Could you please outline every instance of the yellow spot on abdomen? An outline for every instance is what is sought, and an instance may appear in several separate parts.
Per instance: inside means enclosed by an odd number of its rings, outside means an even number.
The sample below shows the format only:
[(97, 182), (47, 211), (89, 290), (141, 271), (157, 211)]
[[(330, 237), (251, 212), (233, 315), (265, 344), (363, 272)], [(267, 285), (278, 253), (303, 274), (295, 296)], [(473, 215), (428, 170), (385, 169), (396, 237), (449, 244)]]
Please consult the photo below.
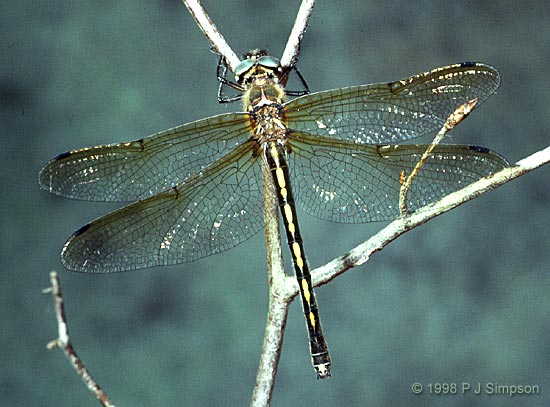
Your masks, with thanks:
[(316, 323), (315, 322), (315, 317), (313, 313), (311, 311), (309, 314), (310, 323), (312, 327), (315, 327)]
[(286, 186), (286, 182), (284, 177), (284, 173), (282, 169), (283, 168), (277, 167), (276, 170), (276, 175), (278, 184), (281, 189), (285, 188)]
[(295, 257), (297, 266), (302, 270), (303, 266), (303, 260), (301, 256), (301, 250), (299, 244), (296, 242), (294, 242), (292, 246), (294, 257)]
[(311, 295), (309, 290), (309, 286), (306, 280), (302, 280), (302, 288), (304, 297), (309, 305), (310, 301)]
[(287, 226), (290, 233), (294, 234), (295, 232), (295, 226), (293, 222), (293, 215), (291, 206), (289, 204), (285, 204), (283, 208), (285, 216)]
[(293, 223), (289, 223), (287, 227), (288, 227), (289, 232), (293, 234), (294, 236), (295, 232), (295, 227)]
[(293, 218), (292, 209), (290, 205), (289, 204), (285, 204), (283, 208), (284, 210), (285, 217), (288, 224), (294, 223), (293, 222)]

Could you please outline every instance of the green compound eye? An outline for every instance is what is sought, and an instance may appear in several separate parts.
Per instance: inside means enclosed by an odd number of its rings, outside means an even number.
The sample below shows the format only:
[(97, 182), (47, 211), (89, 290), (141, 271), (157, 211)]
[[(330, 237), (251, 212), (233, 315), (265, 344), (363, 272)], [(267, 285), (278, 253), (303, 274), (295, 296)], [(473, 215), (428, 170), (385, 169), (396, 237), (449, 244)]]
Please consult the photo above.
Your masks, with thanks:
[(258, 59), (258, 64), (268, 68), (276, 69), (280, 68), (280, 62), (278, 59), (271, 56), (264, 56)]
[(250, 59), (245, 59), (238, 64), (235, 69), (235, 77), (238, 78), (248, 71), (249, 70), (255, 65), (257, 64), (257, 61)]

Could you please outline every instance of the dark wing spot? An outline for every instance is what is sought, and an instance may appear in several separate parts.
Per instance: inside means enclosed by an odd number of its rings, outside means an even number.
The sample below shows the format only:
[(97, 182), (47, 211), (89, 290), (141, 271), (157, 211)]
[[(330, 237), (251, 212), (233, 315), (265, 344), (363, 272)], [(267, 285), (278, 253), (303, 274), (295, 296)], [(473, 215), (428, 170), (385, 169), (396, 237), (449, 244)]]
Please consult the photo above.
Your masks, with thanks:
[(487, 148), (479, 146), (475, 146), (471, 145), (473, 146), (469, 146), (469, 149), (473, 151), (475, 151), (481, 153), (490, 153), (490, 150)]
[(62, 153), (56, 156), (55, 159), (56, 160), (62, 160), (72, 155), (72, 153), (71, 151), (67, 151), (67, 152)]
[(79, 236), (86, 232), (90, 227), (91, 224), (89, 223), (80, 228), (75, 232), (74, 232), (73, 236)]

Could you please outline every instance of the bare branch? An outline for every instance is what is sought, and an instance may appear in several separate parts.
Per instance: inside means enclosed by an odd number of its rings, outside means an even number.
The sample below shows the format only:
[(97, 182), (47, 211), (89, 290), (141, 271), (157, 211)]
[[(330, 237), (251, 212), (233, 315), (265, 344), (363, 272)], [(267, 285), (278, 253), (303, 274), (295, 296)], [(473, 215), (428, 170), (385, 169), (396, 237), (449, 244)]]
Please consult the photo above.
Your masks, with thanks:
[(299, 10), (291, 33), (281, 59), (281, 65), (284, 67), (294, 66), (298, 59), (302, 39), (307, 29), (312, 12), (315, 5), (316, 0), (303, 0)]
[(205, 35), (210, 43), (213, 50), (221, 56), (223, 56), (230, 70), (234, 73), (235, 67), (239, 64), (240, 59), (231, 48), (210, 18), (208, 14), (201, 4), (199, 0), (183, 0), (183, 2), (196, 21), (199, 27)]
[(282, 296), (275, 293), (284, 285), (278, 284), (271, 284), (270, 289), (268, 316), (264, 334), (264, 338), (256, 380), (256, 381), (250, 406), (257, 407), (268, 406), (272, 396), (275, 378), (280, 357), (290, 302)]
[(284, 287), (285, 276), (281, 245), (278, 212), (278, 204), (270, 171), (266, 166), (262, 166), (263, 184), (263, 195), (264, 229), (266, 240), (267, 262), (269, 286), (269, 308), (263, 343), (253, 396), (250, 405), (259, 407), (268, 405), (272, 395), (275, 377), (281, 352), (285, 326), (290, 302), (279, 294), (279, 290)]
[(58, 277), (56, 272), (50, 272), (50, 279), (51, 287), (43, 291), (46, 292), (51, 292), (53, 297), (55, 308), (56, 317), (58, 325), (58, 338), (48, 343), (46, 347), (50, 350), (56, 348), (63, 350), (70, 363), (89, 389), (103, 406), (108, 407), (114, 407), (114, 405), (100, 387), (94, 380), (86, 368), (81, 360), (77, 355), (71, 343), (68, 328), (64, 307), (63, 299)]
[[(360, 265), (366, 262), (372, 253), (382, 250), (389, 243), (409, 230), (422, 224), (464, 203), (550, 162), (550, 145), (544, 149), (518, 162), (513, 166), (502, 170), (490, 176), (481, 179), (456, 192), (450, 194), (438, 201), (419, 209), (411, 214), (398, 218), (369, 239), (356, 247), (346, 254), (312, 271), (312, 280), (314, 286), (324, 285), (350, 268)], [(286, 287), (285, 294), (292, 298), (299, 293), (298, 285), (295, 279), (286, 278)]]

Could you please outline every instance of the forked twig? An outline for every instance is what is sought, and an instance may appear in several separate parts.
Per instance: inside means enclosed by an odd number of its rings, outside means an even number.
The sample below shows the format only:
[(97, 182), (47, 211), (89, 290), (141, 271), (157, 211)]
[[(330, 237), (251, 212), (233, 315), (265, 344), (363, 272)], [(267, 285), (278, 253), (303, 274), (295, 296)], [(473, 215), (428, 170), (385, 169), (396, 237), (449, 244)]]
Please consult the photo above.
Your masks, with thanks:
[[(236, 53), (230, 47), (211, 19), (199, 0), (182, 0), (185, 5), (207, 38), (215, 52), (224, 58), (230, 70), (234, 73), (235, 67), (239, 64), (240, 60)], [(291, 33), (281, 59), (281, 65), (285, 67), (295, 66), (299, 55), (301, 41), (307, 29), (309, 22), (316, 0), (303, 0), (300, 7)]]
[(467, 117), (473, 109), (477, 106), (479, 100), (477, 97), (462, 104), (452, 113), (448, 116), (444, 124), (431, 143), (421, 157), (410, 174), (406, 176), (404, 168), (401, 174), (401, 185), (399, 197), (399, 204), (400, 214), (403, 216), (409, 213), (406, 201), (408, 191), (415, 177), (429, 157), (435, 147), (439, 144), (446, 134), (450, 131), (459, 123)]
[[(435, 202), (397, 219), (385, 227), (376, 234), (344, 255), (316, 269), (311, 272), (313, 285), (317, 286), (325, 284), (352, 267), (358, 266), (366, 262), (372, 254), (383, 249), (388, 244), (409, 230), (421, 225), (436, 217), (457, 207), (470, 200), (480, 196), (512, 180), (546, 164), (550, 163), (550, 146), (519, 161), (512, 166), (468, 185), (464, 188), (450, 194)], [(288, 295), (295, 297), (298, 293), (298, 284), (289, 277), (286, 281)]]
[(47, 349), (59, 348), (63, 351), (76, 372), (81, 378), (89, 389), (103, 406), (108, 407), (113, 407), (115, 406), (97, 383), (92, 377), (77, 354), (71, 343), (69, 334), (67, 321), (64, 308), (64, 304), (58, 277), (56, 271), (50, 273), (50, 282), (51, 286), (43, 291), (44, 293), (51, 292), (53, 297), (54, 305), (58, 328), (58, 338), (52, 341), (47, 344)]

